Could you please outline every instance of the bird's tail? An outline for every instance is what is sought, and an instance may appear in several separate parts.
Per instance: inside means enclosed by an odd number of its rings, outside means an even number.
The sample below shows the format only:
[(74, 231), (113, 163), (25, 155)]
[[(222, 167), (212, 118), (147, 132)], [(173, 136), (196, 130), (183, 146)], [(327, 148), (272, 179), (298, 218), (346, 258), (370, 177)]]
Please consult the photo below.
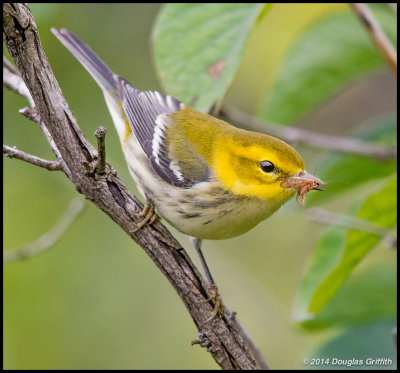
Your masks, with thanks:
[(82, 64), (102, 89), (113, 95), (117, 93), (117, 85), (111, 70), (97, 55), (91, 48), (73, 33), (66, 29), (58, 30), (52, 27), (51, 31), (61, 42), (75, 57)]
[(66, 29), (59, 30), (52, 28), (51, 30), (54, 34), (69, 51), (71, 52), (90, 74), (101, 88), (102, 88), (107, 105), (123, 146), (125, 145), (132, 131), (124, 113), (118, 89), (116, 77), (117, 77), (111, 70), (97, 55), (90, 47), (74, 34), (70, 31)]

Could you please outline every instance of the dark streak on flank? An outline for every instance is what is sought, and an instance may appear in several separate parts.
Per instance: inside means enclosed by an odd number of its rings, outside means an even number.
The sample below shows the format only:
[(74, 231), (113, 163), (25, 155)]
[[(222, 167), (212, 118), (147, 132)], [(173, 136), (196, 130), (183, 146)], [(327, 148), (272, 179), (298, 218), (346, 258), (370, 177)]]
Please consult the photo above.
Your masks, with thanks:
[(190, 213), (186, 214), (185, 213), (184, 218), (192, 218), (201, 217), (201, 214), (200, 213), (188, 214)]

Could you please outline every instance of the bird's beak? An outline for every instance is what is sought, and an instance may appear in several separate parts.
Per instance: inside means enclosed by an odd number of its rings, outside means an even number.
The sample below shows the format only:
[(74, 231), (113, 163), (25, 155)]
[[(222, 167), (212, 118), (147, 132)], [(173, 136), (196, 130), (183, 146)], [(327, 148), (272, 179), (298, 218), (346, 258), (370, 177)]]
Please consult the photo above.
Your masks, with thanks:
[(294, 189), (298, 191), (296, 198), (300, 206), (304, 206), (307, 192), (313, 190), (317, 190), (322, 191), (321, 185), (322, 186), (327, 184), (313, 175), (312, 175), (304, 171), (301, 171), (293, 175), (290, 175), (283, 180), (280, 185), (285, 188)]

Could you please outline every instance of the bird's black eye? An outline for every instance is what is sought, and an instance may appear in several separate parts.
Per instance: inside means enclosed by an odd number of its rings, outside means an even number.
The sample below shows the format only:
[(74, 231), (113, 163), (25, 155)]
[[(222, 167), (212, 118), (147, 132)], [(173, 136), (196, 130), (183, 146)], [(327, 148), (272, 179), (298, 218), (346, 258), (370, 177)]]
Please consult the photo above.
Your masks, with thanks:
[(270, 172), (274, 171), (275, 167), (273, 163), (269, 161), (261, 161), (260, 163), (260, 167), (263, 172), (270, 173)]

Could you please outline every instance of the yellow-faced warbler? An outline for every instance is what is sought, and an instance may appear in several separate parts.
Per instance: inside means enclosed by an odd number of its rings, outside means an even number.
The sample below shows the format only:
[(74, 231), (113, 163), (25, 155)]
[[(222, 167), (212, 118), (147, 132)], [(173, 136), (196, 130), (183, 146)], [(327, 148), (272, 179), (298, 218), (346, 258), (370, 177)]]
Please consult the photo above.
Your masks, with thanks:
[(148, 202), (144, 221), (151, 222), (154, 218), (154, 206), (157, 213), (180, 231), (192, 237), (211, 286), (211, 292), (216, 299), (216, 286), (200, 249), (201, 239), (225, 239), (244, 233), (272, 214), (297, 193), (298, 202), (303, 205), (306, 193), (311, 190), (321, 190), (322, 181), (306, 172), (303, 159), (291, 146), (274, 137), (237, 128), (219, 119), (192, 109), (173, 97), (152, 91), (141, 91), (133, 87), (125, 80), (112, 72), (104, 62), (82, 41), (70, 31), (52, 29), (53, 33), (87, 70), (101, 88), (119, 136), (129, 169), (139, 189)]

